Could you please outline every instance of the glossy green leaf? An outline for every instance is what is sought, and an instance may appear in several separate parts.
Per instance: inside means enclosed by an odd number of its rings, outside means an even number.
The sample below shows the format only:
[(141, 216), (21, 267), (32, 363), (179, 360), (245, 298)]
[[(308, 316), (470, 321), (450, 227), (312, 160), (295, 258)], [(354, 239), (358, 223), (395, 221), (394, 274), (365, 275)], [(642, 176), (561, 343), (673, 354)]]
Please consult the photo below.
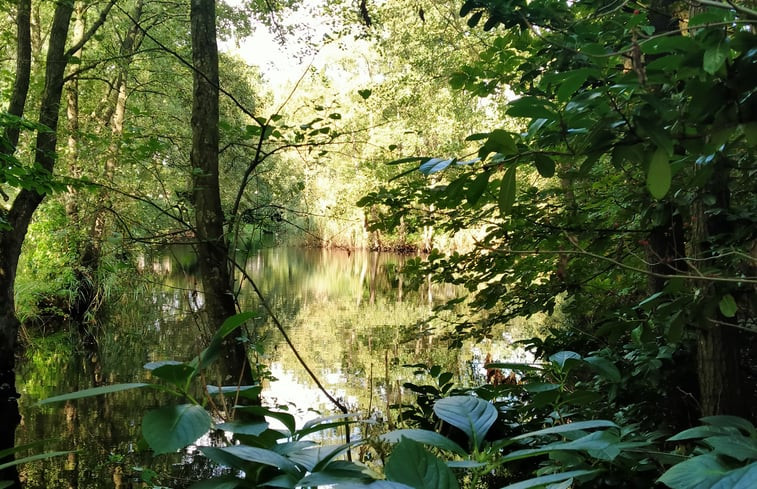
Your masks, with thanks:
[(237, 445), (218, 449), (221, 451), (239, 458), (246, 461), (271, 466), (290, 473), (299, 473), (299, 470), (293, 462), (279, 454), (271, 450), (243, 445)]
[(653, 154), (650, 161), (646, 180), (648, 189), (651, 195), (656, 199), (660, 199), (664, 197), (670, 189), (672, 177), (668, 156), (666, 151), (659, 147)]
[(501, 489), (524, 489), (542, 487), (547, 484), (565, 481), (577, 477), (586, 476), (599, 473), (599, 470), (574, 470), (560, 473), (541, 476), (505, 486)]
[(714, 75), (724, 64), (728, 56), (729, 52), (728, 46), (720, 42), (718, 45), (709, 47), (704, 53), (703, 62), (703, 67), (704, 71), (712, 75)]
[(455, 475), (447, 465), (423, 448), (421, 444), (409, 439), (403, 439), (394, 449), (386, 464), (385, 471), (388, 480), (405, 484), (415, 489), (459, 489)]
[(753, 489), (757, 487), (757, 462), (741, 468), (733, 470), (729, 472), (715, 484), (710, 489)]
[[(179, 362), (174, 363), (160, 362), (153, 362), (145, 365), (145, 368), (151, 371), (154, 376), (173, 384), (180, 386), (185, 385), (193, 376), (196, 372), (195, 368), (188, 364)], [(162, 363), (162, 365), (154, 365), (157, 363)]]
[(621, 382), (621, 374), (616, 365), (604, 357), (594, 356), (590, 357), (584, 358), (584, 361), (596, 369), (600, 374), (603, 377), (611, 382)]
[(298, 486), (307, 487), (316, 487), (334, 485), (338, 487), (340, 483), (344, 482), (349, 483), (368, 483), (374, 480), (366, 466), (359, 465), (350, 461), (337, 460), (322, 469), (307, 475), (298, 482)]
[(556, 165), (553, 159), (546, 155), (539, 153), (534, 156), (534, 163), (540, 175), (545, 178), (550, 178), (555, 175)]
[(725, 476), (729, 469), (723, 465), (715, 454), (708, 454), (697, 456), (673, 466), (662, 475), (657, 481), (663, 483), (672, 489), (710, 489)]
[(272, 418), (281, 422), (289, 430), (290, 434), (295, 432), (296, 427), (295, 424), (295, 419), (292, 414), (285, 412), (271, 410), (262, 406), (235, 406), (235, 410), (238, 411), (243, 412), (257, 416), (263, 416)]
[(435, 414), (444, 421), (466, 433), (471, 441), (478, 446), (482, 444), (487, 433), (497, 418), (497, 410), (491, 403), (472, 396), (453, 396), (439, 399), (434, 405), (433, 409)]
[(476, 178), (469, 185), (466, 196), (469, 206), (474, 206), (483, 194), (487, 187), (490, 174), (490, 171), (485, 171), (478, 174)]
[(712, 416), (708, 416), (701, 418), (701, 421), (706, 424), (714, 427), (739, 430), (753, 437), (757, 437), (757, 430), (753, 424), (746, 419), (737, 416), (727, 415), (716, 415)]
[(448, 167), (453, 163), (453, 159), (432, 158), (420, 165), (419, 169), (423, 174), (430, 175), (442, 171)]
[(555, 81), (558, 83), (557, 96), (559, 101), (564, 102), (570, 99), (580, 87), (584, 84), (588, 77), (589, 73), (588, 69), (583, 68), (559, 74), (561, 78)]
[(734, 298), (731, 294), (725, 294), (721, 299), (718, 304), (721, 314), (727, 318), (731, 318), (735, 316), (738, 310), (737, 304)]
[(214, 428), (233, 433), (256, 436), (262, 434), (268, 427), (268, 423), (264, 422), (257, 422), (249, 423), (237, 421), (216, 424)]
[(730, 457), (741, 462), (748, 460), (757, 460), (757, 439), (744, 437), (744, 436), (723, 435), (706, 438), (704, 441), (713, 448), (716, 453)]
[(205, 409), (200, 406), (191, 404), (184, 404), (175, 406), (168, 406), (150, 411), (144, 416), (142, 423), (142, 433), (150, 448), (157, 454), (174, 452), (193, 443), (211, 429), (212, 419)]
[(444, 436), (436, 432), (432, 431), (417, 429), (400, 429), (383, 434), (379, 438), (384, 441), (392, 443), (398, 443), (403, 437), (427, 445), (433, 446), (462, 456), (466, 456), (467, 452), (455, 442)]
[(508, 103), (507, 114), (512, 117), (520, 117), (536, 119), (558, 120), (558, 116), (549, 103), (542, 99), (530, 96), (525, 96)]
[(561, 368), (565, 366), (566, 362), (570, 360), (580, 360), (582, 356), (575, 352), (569, 351), (561, 351), (554, 354), (549, 357), (549, 361), (561, 367)]
[(514, 204), (516, 191), (516, 167), (512, 166), (506, 170), (502, 180), (498, 197), (498, 205), (500, 214), (503, 218), (509, 214)]
[(100, 395), (135, 389), (150, 386), (150, 384), (142, 383), (127, 383), (123, 384), (116, 384), (91, 388), (78, 391), (72, 393), (55, 396), (39, 401), (38, 404), (42, 405), (77, 399), (92, 397)]
[(516, 436), (514, 439), (523, 439), (532, 437), (565, 433), (575, 431), (580, 431), (599, 428), (619, 428), (616, 424), (610, 421), (604, 420), (589, 420), (563, 424)]

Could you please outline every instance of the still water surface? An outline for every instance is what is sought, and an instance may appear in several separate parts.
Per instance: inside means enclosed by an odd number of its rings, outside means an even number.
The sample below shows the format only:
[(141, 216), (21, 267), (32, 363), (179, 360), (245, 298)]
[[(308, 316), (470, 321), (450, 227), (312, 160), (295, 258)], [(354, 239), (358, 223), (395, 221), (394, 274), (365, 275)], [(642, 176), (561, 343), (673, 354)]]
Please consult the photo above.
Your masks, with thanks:
[[(23, 421), (18, 431), (18, 444), (48, 439), (46, 450), (78, 450), (66, 457), (27, 464), (21, 469), (26, 488), (137, 488), (141, 470), (155, 470), (155, 484), (178, 488), (214, 470), (203, 459), (184, 452), (157, 458), (138, 450), (142, 415), (148, 410), (177, 400), (155, 391), (145, 389), (74, 401), (51, 407), (34, 405), (40, 399), (97, 385), (147, 380), (144, 363), (166, 359), (188, 360), (203, 347), (203, 329), (195, 313), (202, 305), (202, 294), (197, 292), (194, 257), (185, 250), (175, 249), (162, 256), (144, 260), (144, 285), (114, 306), (107, 322), (97, 329), (98, 343), (91, 347), (73, 346), (62, 336), (51, 336), (38, 341), (26, 353), (18, 370)], [(420, 363), (439, 365), (454, 373), (460, 383), (469, 383), (487, 353), (515, 360), (525, 353), (508, 348), (507, 342), (465, 345), (462, 349), (448, 349), (429, 328), (418, 323), (431, 316), (433, 307), (455, 297), (459, 290), (425, 280), (411, 283), (399, 272), (407, 257), (389, 254), (280, 248), (260, 251), (247, 260), (247, 270), (263, 292), (306, 362), (333, 395), (366, 416), (392, 418), (387, 405), (403, 400), (402, 382), (414, 379), (412, 371), (402, 365)], [(259, 368), (271, 378), (264, 383), (264, 401), (271, 406), (285, 406), (303, 420), (330, 413), (333, 408), (307, 375), (263, 312), (248, 333)], [(239, 297), (244, 309), (260, 311), (259, 303), (248, 286), (243, 286)]]

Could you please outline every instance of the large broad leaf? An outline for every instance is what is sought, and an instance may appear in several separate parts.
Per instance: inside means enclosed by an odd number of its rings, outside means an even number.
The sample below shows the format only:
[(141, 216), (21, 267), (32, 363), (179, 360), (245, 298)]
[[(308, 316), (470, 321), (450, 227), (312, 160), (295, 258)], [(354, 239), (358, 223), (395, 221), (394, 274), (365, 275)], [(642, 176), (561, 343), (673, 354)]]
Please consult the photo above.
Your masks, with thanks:
[(312, 473), (306, 476), (299, 481), (297, 486), (308, 487), (312, 486), (315, 487), (333, 485), (339, 483), (368, 483), (375, 480), (371, 475), (367, 467), (348, 461), (335, 461), (323, 469)]
[(501, 489), (525, 489), (537, 487), (541, 487), (547, 484), (560, 482), (577, 477), (598, 473), (600, 470), (577, 470), (538, 477), (506, 486)]
[(713, 416), (709, 416), (701, 418), (702, 422), (708, 425), (723, 428), (734, 428), (742, 431), (752, 436), (757, 436), (757, 430), (751, 422), (743, 418), (729, 415), (717, 415)]
[(590, 420), (564, 424), (516, 436), (512, 439), (523, 439), (531, 437), (565, 433), (575, 431), (599, 428), (619, 428), (616, 424), (610, 421), (604, 420)]
[(127, 383), (123, 384), (116, 384), (105, 386), (90, 388), (67, 394), (52, 397), (39, 401), (38, 404), (42, 405), (65, 401), (96, 396), (106, 394), (139, 388), (145, 387), (151, 385), (144, 383)]
[(650, 193), (654, 198), (659, 199), (663, 198), (669, 190), (671, 185), (672, 176), (667, 152), (663, 148), (658, 148), (654, 153), (650, 161), (647, 174), (647, 187)]
[(725, 476), (729, 469), (720, 462), (716, 454), (708, 454), (695, 457), (673, 466), (657, 480), (673, 489), (710, 489)]
[(211, 417), (201, 406), (190, 404), (169, 406), (150, 411), (144, 416), (142, 424), (142, 432), (145, 439), (154, 452), (158, 454), (174, 452), (194, 442), (210, 430), (212, 423)]
[(226, 447), (217, 449), (227, 453), (246, 461), (253, 462), (274, 467), (289, 473), (299, 473), (300, 471), (293, 462), (279, 454), (271, 450), (243, 445), (235, 445), (237, 446)]
[(515, 201), (516, 187), (516, 167), (514, 166), (507, 169), (503, 177), (498, 198), (498, 206), (502, 217), (507, 216), (510, 212)]
[(150, 370), (154, 376), (164, 380), (180, 387), (186, 385), (191, 378), (197, 373), (196, 369), (192, 366), (186, 363), (170, 361), (172, 362), (152, 362), (145, 365), (144, 368)]
[(471, 440), (479, 447), (482, 443), (486, 434), (497, 418), (497, 410), (491, 403), (472, 396), (453, 396), (438, 400), (434, 405), (433, 410), (439, 418), (466, 433)]
[(215, 426), (216, 429), (222, 430), (233, 433), (240, 434), (257, 436), (263, 433), (268, 427), (268, 423), (264, 422), (254, 422), (250, 423), (237, 421), (221, 423)]
[(459, 455), (463, 456), (467, 455), (466, 451), (456, 443), (448, 438), (438, 433), (432, 431), (416, 429), (401, 429), (384, 434), (379, 437), (382, 441), (386, 441), (392, 443), (398, 443), (403, 437), (424, 444), (447, 450)]
[(716, 45), (708, 48), (705, 52), (703, 58), (703, 67), (704, 71), (712, 75), (716, 73), (724, 64), (729, 54), (729, 49), (727, 45), (723, 43), (720, 43)]
[(415, 489), (459, 489), (458, 483), (453, 472), (446, 464), (424, 449), (422, 445), (412, 440), (404, 439), (395, 447), (386, 465), (385, 472), (388, 480), (408, 485)]
[(259, 416), (263, 416), (273, 418), (281, 422), (286, 427), (290, 434), (294, 433), (296, 428), (296, 422), (293, 415), (285, 412), (277, 411), (273, 411), (267, 408), (260, 406), (236, 406), (233, 408), (237, 411)]
[(757, 441), (753, 438), (749, 438), (742, 436), (717, 436), (706, 438), (704, 441), (713, 448), (716, 453), (731, 457), (741, 462), (749, 460), (757, 460)]
[(757, 485), (757, 463), (753, 463), (745, 467), (731, 471), (713, 486), (711, 489), (754, 489)]

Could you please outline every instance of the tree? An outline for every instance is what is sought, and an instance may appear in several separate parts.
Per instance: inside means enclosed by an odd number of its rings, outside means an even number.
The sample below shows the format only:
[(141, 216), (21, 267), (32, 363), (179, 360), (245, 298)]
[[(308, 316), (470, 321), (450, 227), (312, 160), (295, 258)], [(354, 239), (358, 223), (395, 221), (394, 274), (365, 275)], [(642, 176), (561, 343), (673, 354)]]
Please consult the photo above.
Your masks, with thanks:
[[(192, 51), (194, 87), (192, 113), (192, 146), (191, 157), (193, 181), (193, 199), (195, 210), (195, 231), (198, 239), (197, 250), (204, 295), (206, 316), (212, 331), (217, 330), (225, 319), (235, 314), (236, 308), (231, 278), (228, 241), (224, 231), (224, 214), (220, 198), (218, 161), (219, 147), (219, 80), (215, 4), (215, 0), (191, 0)], [(227, 340), (227, 368), (244, 370), (236, 372), (242, 385), (252, 385), (253, 379), (244, 346), (233, 340)]]
[[(476, 93), (500, 107), (508, 119), (498, 129), (469, 136), (470, 142), (481, 141), (474, 162), (459, 154), (422, 159), (420, 169), (434, 184), (431, 189), (412, 181), (397, 190), (372, 193), (365, 202), (434, 204), (438, 210), (433, 215), (419, 216), (453, 231), (487, 224), (486, 232), (473, 251), (448, 256), (433, 255), (429, 268), (445, 279), (465, 284), (474, 296), (472, 307), (489, 312), (487, 320), (477, 325), (462, 320), (458, 331), (486, 333), (486, 325), (540, 312), (562, 311), (563, 328), (541, 348), (614, 349), (618, 359), (653, 382), (659, 401), (646, 408), (645, 416), (660, 416), (660, 407), (710, 414), (748, 414), (742, 394), (752, 390), (745, 376), (753, 359), (751, 318), (754, 314), (755, 266), (755, 200), (752, 196), (757, 98), (752, 80), (755, 75), (755, 12), (746, 7), (701, 2), (692, 16), (682, 4), (671, 2), (610, 6), (594, 2), (532, 2), (528, 4), (468, 0), (460, 11), (472, 28), (481, 23), (494, 34), (487, 49), (449, 77), (454, 87)], [(697, 370), (698, 385), (675, 384)], [(632, 356), (619, 353), (625, 347), (637, 349)], [(400, 211), (412, 214), (411, 205)]]
[[(31, 2), (22, 0), (17, 3), (16, 14), (18, 31), (17, 40), (17, 70), (13, 92), (9, 106), (10, 124), (6, 129), (2, 143), (3, 171), (8, 173), (4, 179), (8, 181), (8, 175), (22, 175), (15, 182), (21, 187), (5, 217), (7, 225), (0, 233), (0, 363), (0, 413), (6, 421), (0, 432), (0, 443), (5, 447), (13, 447), (15, 428), (19, 420), (16, 398), (14, 365), (19, 324), (15, 311), (14, 286), (21, 247), (34, 212), (42, 201), (46, 192), (52, 190), (51, 175), (56, 161), (57, 130), (60, 105), (64, 82), (64, 73), (70, 57), (81, 48), (103, 23), (114, 2), (110, 2), (101, 12), (100, 17), (79, 40), (66, 50), (66, 44), (73, 7), (73, 2), (61, 2), (56, 5), (50, 30), (46, 60), (44, 84), (37, 126), (37, 134), (32, 167), (23, 167), (13, 156), (17, 144), (28, 92), (31, 66), (30, 29)], [(4, 470), (3, 477), (18, 482), (14, 468)]]

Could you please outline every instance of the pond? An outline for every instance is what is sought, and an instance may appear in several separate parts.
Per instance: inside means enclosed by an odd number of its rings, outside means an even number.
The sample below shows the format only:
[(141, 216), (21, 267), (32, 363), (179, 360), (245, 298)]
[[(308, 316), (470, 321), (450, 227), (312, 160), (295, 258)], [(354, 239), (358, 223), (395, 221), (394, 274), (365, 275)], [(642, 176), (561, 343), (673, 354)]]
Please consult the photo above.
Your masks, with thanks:
[[(67, 335), (58, 334), (35, 339), (22, 359), (17, 373), (23, 421), (17, 432), (17, 444), (50, 440), (31, 453), (47, 450), (77, 450), (70, 455), (23, 465), (20, 472), (26, 488), (140, 488), (139, 481), (154, 474), (154, 484), (178, 488), (214, 471), (202, 457), (193, 457), (190, 452), (154, 457), (139, 448), (141, 418), (147, 410), (176, 401), (154, 390), (128, 391), (51, 406), (36, 406), (37, 400), (98, 385), (145, 380), (149, 373), (142, 368), (148, 361), (192, 359), (204, 345), (207, 334), (197, 315), (203, 296), (196, 291), (195, 258), (187, 249), (173, 248), (166, 254), (141, 260), (143, 284), (111, 307), (107, 322), (95, 328), (93, 345), (72, 344)], [(421, 382), (405, 364), (439, 365), (454, 374), (458, 383), (467, 384), (480, 375), (484, 357), (490, 352), (494, 358), (525, 359), (525, 352), (510, 346), (510, 340), (465, 345), (459, 349), (449, 349), (424, 322), (433, 315), (433, 307), (455, 297), (460, 291), (449, 285), (433, 284), (429, 278), (411, 283), (400, 271), (405, 261), (413, 257), (382, 253), (276, 248), (257, 252), (246, 261), (246, 269), (265, 296), (302, 357), (330, 393), (357, 413), (392, 420), (389, 405), (409, 398), (402, 386), (405, 381)], [(263, 396), (265, 404), (285, 408), (297, 416), (299, 423), (335, 409), (317, 388), (274, 327), (248, 284), (242, 284), (239, 300), (245, 310), (260, 312), (248, 332), (252, 356), (265, 376)]]

